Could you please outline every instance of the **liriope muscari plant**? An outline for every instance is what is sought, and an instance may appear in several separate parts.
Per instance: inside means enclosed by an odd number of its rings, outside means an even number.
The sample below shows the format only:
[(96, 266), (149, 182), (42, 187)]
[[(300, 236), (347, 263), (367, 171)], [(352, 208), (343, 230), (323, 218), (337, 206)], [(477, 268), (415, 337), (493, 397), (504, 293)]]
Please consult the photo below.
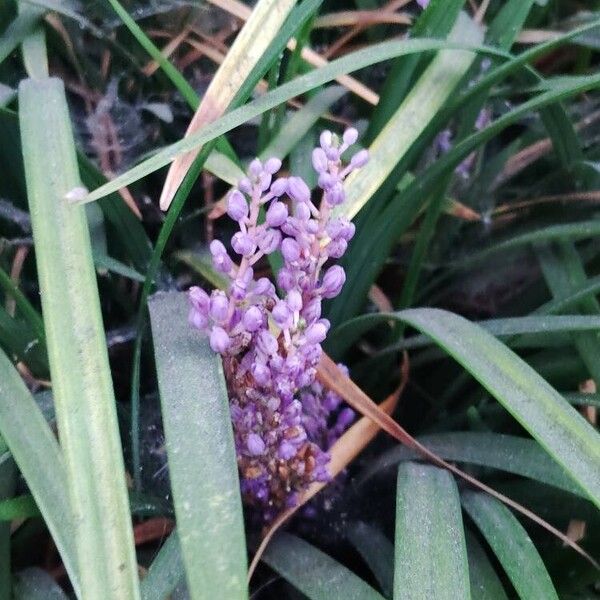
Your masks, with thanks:
[[(329, 264), (343, 255), (354, 232), (354, 225), (346, 218), (333, 215), (333, 209), (345, 201), (343, 181), (349, 173), (363, 166), (368, 160), (367, 150), (359, 150), (345, 165), (341, 155), (357, 141), (358, 131), (349, 127), (341, 138), (327, 130), (320, 135), (320, 146), (313, 150), (312, 161), (322, 194), (319, 204), (313, 203), (309, 186), (299, 176), (275, 177), (282, 165), (280, 159), (252, 160), (248, 174), (228, 196), (227, 213), (240, 227), (231, 240), (231, 247), (239, 259), (234, 261), (221, 241), (215, 240), (209, 245), (214, 267), (227, 277), (227, 290), (214, 290), (210, 296), (198, 286), (189, 290), (191, 325), (209, 335), (211, 348), (221, 355), (226, 376), (243, 500), (262, 521), (270, 521), (282, 510), (296, 504), (299, 494), (315, 481), (327, 481), (329, 456), (327, 451), (353, 420), (354, 414), (335, 393), (325, 390), (316, 380), (316, 368), (322, 352), (321, 345), (329, 330), (329, 322), (321, 316), (321, 302), (338, 295), (346, 279), (342, 266)], [(254, 267), (260, 259), (277, 251), (281, 253), (283, 265), (277, 274), (277, 288), (268, 278), (255, 278)]]

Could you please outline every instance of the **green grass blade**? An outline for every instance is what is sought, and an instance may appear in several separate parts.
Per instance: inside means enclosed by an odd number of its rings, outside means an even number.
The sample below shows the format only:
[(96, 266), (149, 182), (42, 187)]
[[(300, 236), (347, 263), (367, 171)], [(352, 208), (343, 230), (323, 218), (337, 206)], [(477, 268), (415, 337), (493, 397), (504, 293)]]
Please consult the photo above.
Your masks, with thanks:
[[(555, 298), (565, 297), (578, 287), (586, 283), (587, 277), (581, 260), (573, 243), (564, 242), (559, 245), (558, 252), (554, 253), (551, 248), (538, 248), (537, 253), (542, 268), (542, 272), (547, 284)], [(594, 381), (600, 381), (600, 341), (596, 332), (573, 332), (573, 341), (580, 356)], [(589, 296), (579, 302), (582, 312), (593, 315), (600, 315), (600, 305), (594, 296)]]
[(273, 156), (283, 159), (289, 154), (329, 107), (345, 95), (348, 91), (340, 86), (328, 86), (313, 97), (300, 109), (289, 118), (281, 128), (278, 133), (269, 143), (259, 156), (260, 160), (265, 160)]
[(45, 336), (42, 318), (23, 293), (22, 293), (9, 276), (1, 267), (0, 270), (0, 289), (2, 289), (7, 297), (12, 297), (17, 308), (39, 337), (42, 342)]
[(594, 503), (600, 507), (600, 436), (588, 422), (566, 402), (562, 396), (518, 356), (488, 333), (460, 316), (438, 309), (409, 309), (396, 314), (398, 319), (428, 335), (447, 353), (456, 360), (497, 399), (586, 492)]
[(67, 600), (68, 597), (62, 589), (48, 572), (36, 567), (30, 567), (16, 574), (13, 592), (13, 600)]
[(484, 536), (505, 570), (520, 597), (527, 600), (537, 598), (546, 600), (559, 599), (544, 564), (527, 533), (508, 508), (493, 498), (484, 494), (467, 491), (462, 494), (462, 502), (466, 511), (476, 524)]
[(0, 35), (0, 64), (4, 61), (23, 41), (37, 26), (41, 20), (46, 10), (40, 7), (31, 5), (24, 5), (22, 9), (16, 17)]
[(220, 136), (234, 128), (288, 100), (327, 83), (339, 76), (396, 56), (453, 48), (459, 50), (480, 51), (506, 57), (505, 53), (498, 53), (496, 49), (458, 44), (450, 44), (446, 41), (424, 40), (407, 40), (399, 42), (386, 42), (365, 50), (361, 50), (345, 56), (279, 87), (247, 105), (232, 110), (220, 118), (208, 124), (199, 131), (163, 149), (148, 159), (90, 193), (82, 202), (90, 202), (116, 191), (169, 164), (176, 157), (191, 151)]
[(74, 543), (74, 529), (67, 488), (67, 475), (63, 457), (57, 442), (41, 411), (16, 370), (4, 353), (0, 350), (0, 434), (8, 446), (42, 514), (62, 559), (75, 591), (80, 591), (76, 551)]
[(279, 533), (270, 543), (261, 559), (303, 594), (310, 600), (385, 600), (382, 596), (365, 582), (345, 567), (326, 554), (301, 539), (286, 533)]
[(247, 566), (242, 509), (228, 397), (219, 357), (210, 348), (207, 340), (190, 327), (187, 320), (188, 304), (184, 293), (160, 293), (149, 299), (149, 305), (170, 474), (178, 531), (190, 595), (193, 600), (219, 598), (242, 599), (247, 597), (246, 572)]
[[(571, 480), (562, 468), (533, 440), (509, 435), (483, 432), (452, 432), (421, 436), (417, 439), (430, 450), (447, 461), (464, 463), (497, 469), (535, 480), (587, 498), (585, 492)], [(364, 471), (359, 480), (361, 485), (383, 470), (393, 467), (399, 462), (419, 458), (415, 452), (406, 447), (394, 447), (375, 458)]]
[(509, 600), (500, 580), (489, 560), (485, 552), (473, 534), (472, 535), (467, 529), (466, 534), (467, 554), (469, 569), (471, 596), (474, 600)]
[(177, 532), (173, 531), (163, 545), (154, 559), (145, 577), (141, 582), (140, 588), (142, 600), (163, 600), (169, 597), (180, 582), (185, 576), (180, 544)]
[(398, 470), (396, 505), (396, 522), (394, 600), (406, 598), (428, 600), (432, 598), (441, 599), (470, 599), (468, 566), (458, 490), (452, 475), (448, 472), (430, 465), (408, 462), (401, 465)]
[(79, 559), (81, 586), (88, 598), (117, 599), (121, 600), (139, 597), (137, 569), (125, 479), (125, 474), (110, 372), (87, 221), (83, 208), (69, 205), (64, 196), (80, 183), (74, 144), (63, 84), (59, 79), (25, 80), (19, 86), (19, 117), (28, 196), (32, 225), (57, 418), (67, 472), (68, 485), (75, 526), (74, 538)]
[(31, 517), (40, 516), (41, 514), (32, 495), (27, 494), (21, 496), (13, 497), (0, 501), (0, 521), (11, 521), (17, 519), (26, 519)]
[[(442, 109), (477, 56), (473, 53), (444, 50), (439, 53), (373, 142), (369, 148), (370, 160), (360, 171), (349, 176), (345, 184), (347, 196), (345, 204), (338, 210), (351, 219), (355, 216), (378, 189), (414, 143), (422, 134), (432, 119)], [(451, 42), (460, 42), (473, 45), (481, 44), (483, 33), (467, 16), (461, 13), (448, 39)]]
[(390, 540), (377, 528), (364, 522), (358, 522), (349, 526), (347, 537), (369, 567), (376, 579), (382, 591), (383, 595), (387, 598), (391, 598), (393, 593), (394, 557), (394, 547)]

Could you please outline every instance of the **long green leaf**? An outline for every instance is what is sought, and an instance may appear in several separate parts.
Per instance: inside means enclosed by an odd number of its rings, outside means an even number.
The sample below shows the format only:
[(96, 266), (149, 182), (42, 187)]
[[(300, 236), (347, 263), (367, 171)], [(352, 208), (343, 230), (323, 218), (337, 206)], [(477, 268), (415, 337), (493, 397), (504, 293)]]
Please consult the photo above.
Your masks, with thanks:
[(173, 591), (185, 576), (180, 544), (177, 532), (173, 531), (163, 545), (153, 561), (146, 576), (141, 582), (141, 592), (142, 600), (165, 600)]
[(586, 492), (594, 503), (600, 508), (600, 436), (588, 422), (566, 402), (564, 398), (519, 357), (488, 333), (460, 316), (438, 309), (411, 309), (397, 313), (396, 318), (428, 335), (450, 355), (454, 358), (499, 401)]
[(0, 63), (2, 63), (23, 41), (35, 28), (38, 24), (46, 11), (38, 6), (25, 5), (16, 17), (0, 35)]
[(28, 194), (51, 373), (61, 444), (65, 457), (71, 506), (74, 517), (74, 539), (79, 559), (81, 586), (88, 598), (117, 599), (122, 600), (139, 597), (137, 570), (120, 439), (118, 430), (115, 405), (87, 221), (82, 207), (70, 206), (64, 196), (80, 183), (75, 150), (63, 84), (59, 79), (24, 80), (19, 87), (19, 117)]
[(350, 541), (358, 551), (373, 573), (385, 597), (390, 598), (393, 593), (394, 555), (394, 546), (386, 536), (375, 527), (364, 522), (358, 522), (349, 526), (347, 536)]
[(16, 370), (4, 353), (0, 350), (0, 434), (8, 446), (42, 514), (56, 545), (77, 595), (81, 598), (74, 537), (74, 528), (67, 487), (67, 475), (63, 457), (57, 442), (38, 406)]
[(149, 305), (170, 474), (178, 531), (190, 594), (193, 599), (227, 598), (233, 600), (247, 598), (246, 573), (247, 564), (240, 492), (227, 392), (219, 358), (209, 347), (207, 340), (189, 326), (187, 319), (187, 298), (183, 293), (158, 293), (149, 300)]
[(406, 462), (399, 467), (398, 472), (396, 503), (396, 522), (394, 600), (406, 598), (428, 600), (432, 598), (441, 599), (470, 599), (470, 591), (466, 547), (457, 486), (451, 474), (444, 470), (427, 464)]
[(361, 579), (345, 567), (313, 546), (301, 539), (286, 533), (280, 533), (268, 545), (262, 559), (267, 564), (275, 571), (289, 582), (310, 600), (385, 600), (382, 596)]
[(525, 530), (508, 508), (493, 498), (484, 494), (467, 491), (462, 494), (462, 502), (465, 509), (481, 531), (505, 570), (520, 597), (525, 600), (537, 598), (547, 600), (559, 599), (546, 569), (533, 543)]
[(467, 556), (468, 560), (471, 591), (472, 600), (507, 600), (507, 596), (505, 591), (499, 578), (481, 546), (473, 534), (466, 530)]
[(51, 575), (42, 569), (35, 567), (30, 567), (16, 574), (13, 592), (13, 600), (67, 600), (68, 597), (59, 585), (55, 581)]
[[(575, 484), (571, 480), (562, 468), (533, 440), (501, 434), (478, 432), (452, 432), (421, 436), (417, 439), (430, 450), (447, 461), (468, 463), (498, 469), (542, 482), (581, 496), (586, 497), (585, 492)], [(408, 448), (397, 446), (381, 454), (366, 467), (359, 480), (361, 485), (383, 470), (391, 467), (402, 461), (418, 458), (417, 454)]]

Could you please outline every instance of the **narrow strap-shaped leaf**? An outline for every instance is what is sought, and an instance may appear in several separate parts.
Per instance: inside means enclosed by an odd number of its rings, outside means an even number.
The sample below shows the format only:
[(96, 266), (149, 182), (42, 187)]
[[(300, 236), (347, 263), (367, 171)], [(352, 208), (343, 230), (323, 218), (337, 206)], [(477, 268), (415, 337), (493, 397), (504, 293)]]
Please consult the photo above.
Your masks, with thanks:
[[(514, 436), (483, 432), (453, 432), (420, 436), (417, 440), (440, 457), (448, 461), (469, 463), (502, 470), (533, 479), (588, 498), (585, 492), (571, 480), (562, 467), (553, 460), (536, 441)], [(418, 458), (415, 451), (403, 446), (397, 446), (383, 453), (368, 465), (359, 481), (363, 483), (383, 469), (389, 468), (401, 461)]]
[(141, 592), (142, 600), (163, 600), (169, 596), (180, 582), (185, 576), (183, 561), (180, 544), (177, 532), (173, 531), (163, 545), (153, 561), (146, 576), (141, 582)]
[(187, 324), (187, 296), (182, 293), (158, 293), (150, 299), (149, 305), (170, 475), (179, 537), (190, 595), (193, 600), (220, 598), (234, 600), (247, 598), (246, 572), (247, 563), (240, 492), (227, 392), (219, 357), (210, 349), (207, 339)]
[(457, 486), (451, 474), (445, 470), (426, 464), (409, 462), (399, 466), (396, 501), (396, 523), (394, 600), (401, 600), (405, 598), (428, 600), (434, 598), (460, 600), (470, 598), (469, 576), (463, 525)]
[(484, 494), (467, 491), (462, 494), (462, 502), (465, 509), (482, 533), (502, 565), (519, 595), (522, 599), (559, 600), (551, 580), (541, 558), (526, 531), (508, 508), (493, 498)]
[(279, 533), (271, 542), (263, 555), (262, 560), (300, 591), (310, 600), (385, 600), (382, 596), (365, 582), (347, 568), (310, 544), (299, 538), (286, 533)]
[(394, 546), (382, 532), (375, 527), (364, 522), (357, 522), (349, 527), (347, 537), (358, 551), (373, 573), (383, 593), (386, 598), (391, 598), (393, 591), (394, 561)]
[(88, 227), (85, 212), (67, 202), (66, 194), (80, 184), (73, 136), (62, 80), (53, 79), (24, 80), (19, 87), (19, 118), (29, 206), (30, 210), (57, 419), (65, 462), (82, 590), (87, 598), (128, 600), (139, 596), (137, 568), (125, 478), (125, 473), (111, 378)]
[(31, 567), (19, 572), (15, 576), (15, 581), (13, 589), (13, 600), (67, 600), (68, 597), (59, 585), (55, 581), (51, 575), (42, 569), (35, 567)]
[(596, 505), (600, 507), (600, 436), (588, 422), (566, 402), (564, 398), (534, 370), (511, 350), (488, 333), (462, 317), (440, 309), (423, 308), (400, 311), (395, 317), (428, 335), (447, 353), (453, 357), (499, 401), (586, 492)]
[(7, 356), (0, 349), (0, 434), (8, 446), (42, 514), (62, 559), (76, 593), (80, 590), (74, 541), (74, 530), (67, 488), (67, 476), (63, 458), (56, 440), (40, 409)]
[(485, 552), (473, 534), (466, 530), (467, 557), (468, 558), (471, 594), (473, 600), (507, 600), (507, 596), (500, 580), (489, 560)]

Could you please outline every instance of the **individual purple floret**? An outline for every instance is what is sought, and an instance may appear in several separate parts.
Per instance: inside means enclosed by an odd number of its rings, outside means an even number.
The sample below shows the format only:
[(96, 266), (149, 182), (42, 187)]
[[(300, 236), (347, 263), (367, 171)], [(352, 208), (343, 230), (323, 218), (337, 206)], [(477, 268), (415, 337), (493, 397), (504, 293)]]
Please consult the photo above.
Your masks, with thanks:
[[(367, 150), (360, 150), (344, 165), (342, 155), (358, 138), (357, 130), (350, 128), (340, 138), (327, 130), (321, 134), (319, 147), (313, 150), (312, 161), (323, 196), (318, 206), (313, 202), (311, 191), (303, 179), (276, 177), (282, 162), (274, 157), (263, 163), (257, 158), (250, 163), (247, 175), (228, 196), (227, 214), (240, 226), (230, 241), (236, 261), (220, 241), (212, 241), (210, 248), (214, 267), (228, 278), (227, 290), (214, 290), (210, 296), (197, 286), (189, 289), (190, 325), (208, 334), (211, 348), (222, 356), (228, 387), (235, 442), (243, 496), (246, 503), (259, 509), (262, 518), (267, 521), (296, 502), (298, 495), (312, 483), (329, 480), (327, 451), (353, 420), (354, 414), (350, 408), (341, 408), (341, 398), (315, 382), (316, 370), (330, 323), (321, 316), (321, 301), (339, 295), (345, 280), (343, 267), (328, 264), (343, 255), (354, 232), (354, 225), (346, 218), (333, 216), (333, 209), (345, 201), (344, 179), (353, 171), (365, 165), (368, 159)], [(267, 278), (255, 278), (254, 267), (259, 260), (276, 251), (282, 252), (283, 264), (277, 275), (278, 292)]]

